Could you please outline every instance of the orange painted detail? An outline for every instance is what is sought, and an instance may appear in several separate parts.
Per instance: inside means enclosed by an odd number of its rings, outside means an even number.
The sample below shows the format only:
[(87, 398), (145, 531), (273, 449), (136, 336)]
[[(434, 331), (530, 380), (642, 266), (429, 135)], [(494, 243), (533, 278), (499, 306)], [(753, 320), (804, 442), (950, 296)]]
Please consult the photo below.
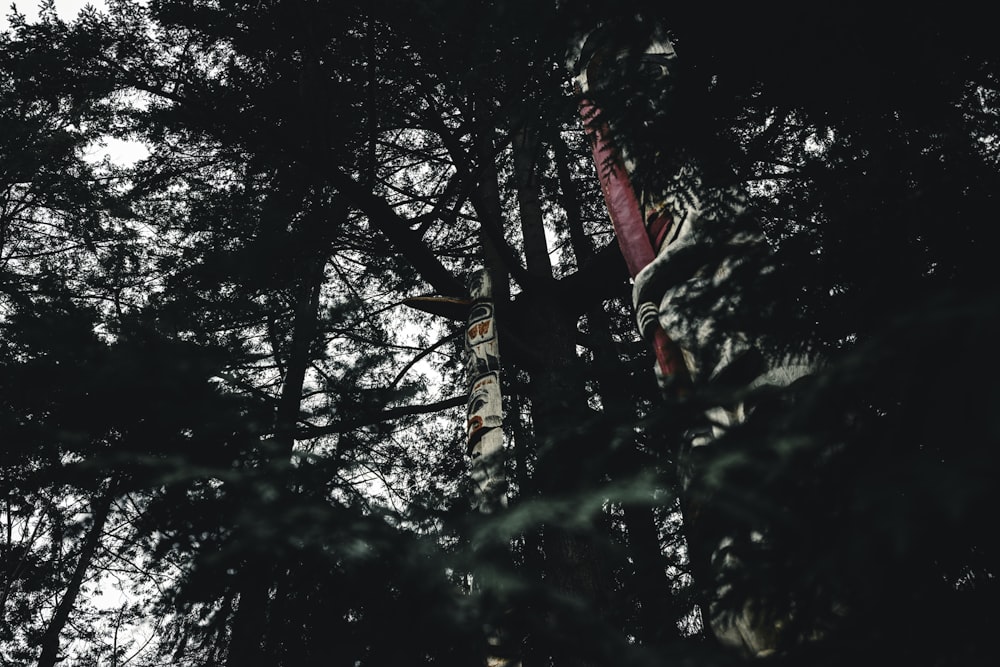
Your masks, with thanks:
[(468, 336), (471, 340), (486, 335), (490, 328), (491, 321), (487, 320), (488, 321), (479, 322), (471, 326), (468, 330)]
[(484, 423), (482, 417), (477, 415), (468, 420), (469, 435), (470, 439), (474, 433), (483, 427)]

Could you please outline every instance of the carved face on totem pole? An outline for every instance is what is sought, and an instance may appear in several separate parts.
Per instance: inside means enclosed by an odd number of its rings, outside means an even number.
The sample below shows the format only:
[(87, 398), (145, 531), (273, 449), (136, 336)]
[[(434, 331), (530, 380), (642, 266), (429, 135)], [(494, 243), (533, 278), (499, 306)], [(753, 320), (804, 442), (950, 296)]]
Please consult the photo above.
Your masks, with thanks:
[(474, 272), (469, 281), (471, 303), (465, 329), (465, 366), (468, 395), (466, 410), (467, 453), (472, 459), (472, 475), (476, 488), (476, 504), (484, 512), (505, 504), (503, 462), (502, 399), (501, 395), (499, 350), (490, 278), (486, 270)]

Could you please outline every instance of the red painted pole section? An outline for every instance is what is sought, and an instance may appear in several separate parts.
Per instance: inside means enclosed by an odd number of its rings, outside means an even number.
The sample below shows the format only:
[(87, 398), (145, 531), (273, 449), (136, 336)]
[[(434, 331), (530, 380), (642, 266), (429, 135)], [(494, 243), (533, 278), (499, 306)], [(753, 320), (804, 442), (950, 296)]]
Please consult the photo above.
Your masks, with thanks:
[[(605, 201), (621, 250), (630, 274), (633, 278), (655, 258), (656, 252), (672, 222), (665, 216), (659, 216), (647, 229), (638, 199), (619, 155), (608, 138), (608, 125), (595, 123), (597, 108), (585, 98), (580, 105), (580, 110), (586, 132), (589, 136), (594, 160)], [(663, 329), (657, 326), (651, 342), (660, 373), (664, 379), (673, 378), (686, 381), (690, 378), (680, 350)], [(650, 233), (655, 235), (655, 239), (650, 239)]]
[(585, 129), (590, 139), (592, 152), (605, 201), (619, 244), (630, 274), (634, 278), (655, 256), (641, 213), (639, 202), (629, 180), (628, 175), (608, 137), (608, 129), (606, 123), (599, 126), (593, 123), (597, 110), (589, 100), (582, 100), (580, 107)]

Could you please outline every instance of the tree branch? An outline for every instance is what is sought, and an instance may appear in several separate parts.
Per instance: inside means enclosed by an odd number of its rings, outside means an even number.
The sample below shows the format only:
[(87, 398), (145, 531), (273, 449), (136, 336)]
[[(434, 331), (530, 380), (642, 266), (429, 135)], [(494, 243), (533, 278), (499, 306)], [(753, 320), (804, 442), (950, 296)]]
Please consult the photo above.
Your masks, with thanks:
[(463, 296), (465, 292), (463, 284), (447, 269), (440, 262), (430, 249), (426, 246), (418, 233), (410, 229), (407, 220), (400, 216), (385, 200), (371, 192), (338, 167), (331, 167), (328, 173), (333, 184), (351, 203), (366, 215), (373, 226), (382, 233), (396, 250), (407, 258), (418, 273), (439, 294), (449, 296)]
[(461, 395), (428, 404), (403, 406), (392, 408), (357, 418), (344, 420), (320, 427), (312, 427), (299, 431), (296, 435), (296, 439), (304, 439), (320, 437), (328, 435), (345, 433), (360, 427), (393, 420), (407, 416), (431, 413), (466, 404), (467, 396)]

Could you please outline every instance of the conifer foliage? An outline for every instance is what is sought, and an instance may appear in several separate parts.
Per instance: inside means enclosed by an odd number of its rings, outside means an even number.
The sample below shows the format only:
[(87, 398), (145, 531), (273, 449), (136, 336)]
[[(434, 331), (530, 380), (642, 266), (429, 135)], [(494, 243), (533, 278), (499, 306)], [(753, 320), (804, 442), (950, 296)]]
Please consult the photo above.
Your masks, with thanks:
[[(51, 665), (482, 665), (502, 658), (525, 667), (736, 663), (752, 660), (715, 636), (749, 613), (776, 629), (766, 662), (811, 666), (877, 660), (929, 666), (993, 664), (998, 556), (991, 533), (997, 503), (1000, 303), (992, 275), (992, 227), (1000, 184), (1000, 53), (987, 20), (950, 9), (895, 12), (850, 5), (769, 7), (505, 0), (113, 0), (67, 19), (45, 2), (38, 22), (12, 13), (0, 46), (0, 663)], [(679, 391), (660, 391), (632, 312), (631, 286), (607, 216), (570, 77), (582, 40), (597, 33), (618, 54), (593, 99), (642, 191), (704, 211), (706, 242), (691, 247), (663, 280), (686, 288), (675, 315), (701, 326), (702, 354), (713, 354), (734, 330), (754, 338), (765, 355), (820, 358), (813, 373), (786, 389), (751, 387), (752, 363)], [(405, 307), (410, 296), (463, 297), (470, 273), (490, 271), (502, 368), (508, 506), (475, 513), (465, 443), (464, 311), (453, 318)], [(756, 406), (744, 422), (714, 429), (711, 445), (690, 446), (712, 428), (712, 407), (737, 402)], [(640, 56), (653, 35), (677, 49), (666, 71), (650, 72)], [(143, 147), (136, 161), (100, 160), (102, 141)], [(748, 229), (764, 241), (733, 258), (726, 240)], [(695, 268), (724, 262), (726, 279), (698, 282)]]

